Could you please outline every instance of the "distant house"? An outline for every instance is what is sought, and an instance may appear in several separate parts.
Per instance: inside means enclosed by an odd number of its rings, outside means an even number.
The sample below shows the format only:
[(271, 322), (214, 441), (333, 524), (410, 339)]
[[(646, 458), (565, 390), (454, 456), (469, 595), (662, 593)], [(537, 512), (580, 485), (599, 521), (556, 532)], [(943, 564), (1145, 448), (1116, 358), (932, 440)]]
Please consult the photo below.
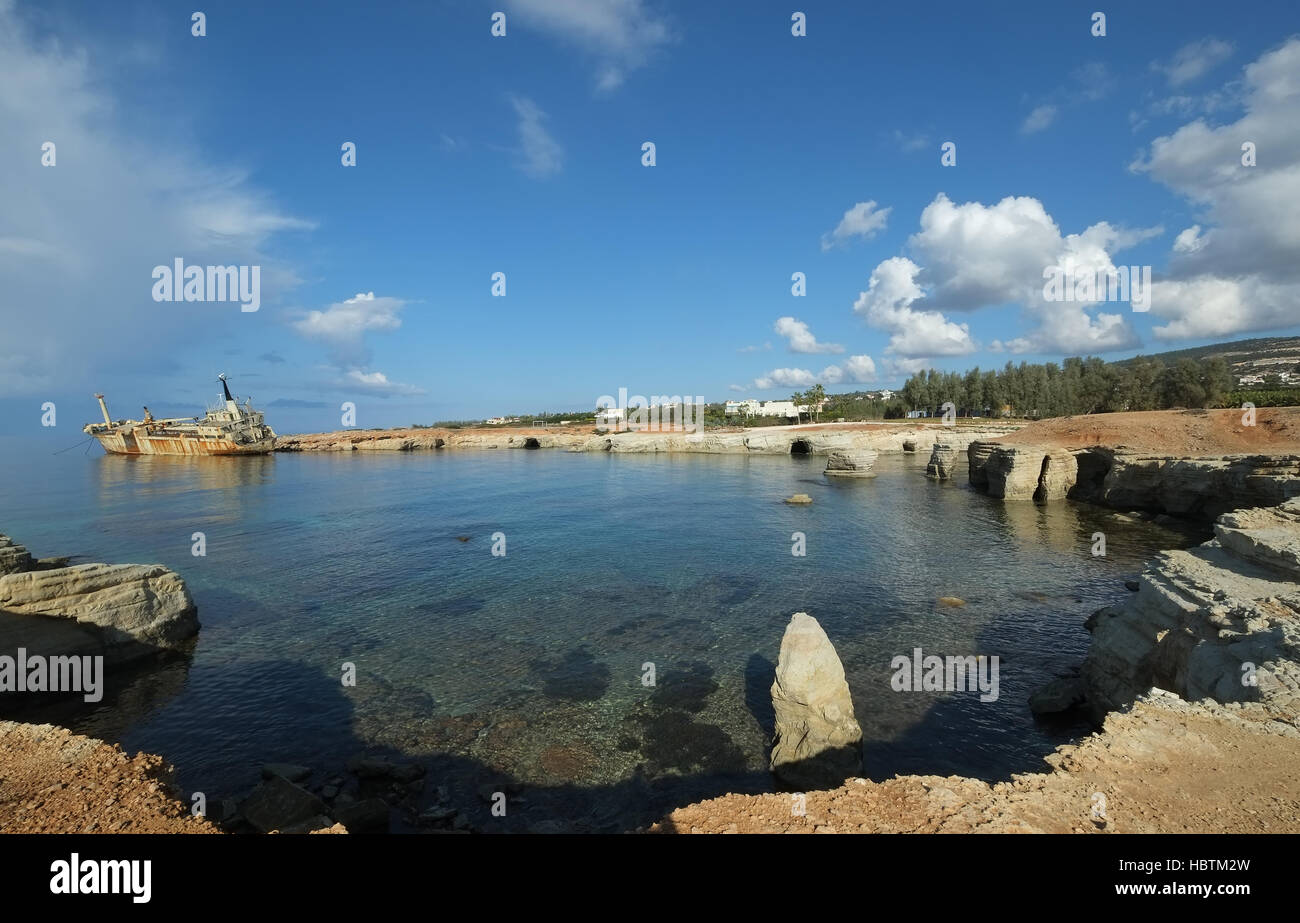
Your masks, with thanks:
[(496, 417), (485, 420), (486, 425), (502, 425), (507, 422), (506, 418), (502, 417)]
[(740, 416), (749, 417), (759, 415), (761, 410), (761, 402), (752, 399), (748, 399), (743, 401), (726, 401), (724, 407), (724, 414), (727, 416)]
[(880, 389), (877, 393), (880, 400), (886, 401), (891, 400), (895, 393), (891, 390), (887, 389)]
[(931, 412), (928, 410), (911, 410), (906, 413), (906, 418), (910, 419), (925, 418), (931, 417)]
[(800, 410), (792, 401), (786, 400), (782, 401), (767, 401), (762, 404), (760, 412), (761, 416), (779, 417), (787, 419), (798, 419)]
[(597, 427), (610, 427), (617, 428), (623, 424), (625, 419), (624, 412), (624, 408), (619, 407), (597, 408), (595, 423)]

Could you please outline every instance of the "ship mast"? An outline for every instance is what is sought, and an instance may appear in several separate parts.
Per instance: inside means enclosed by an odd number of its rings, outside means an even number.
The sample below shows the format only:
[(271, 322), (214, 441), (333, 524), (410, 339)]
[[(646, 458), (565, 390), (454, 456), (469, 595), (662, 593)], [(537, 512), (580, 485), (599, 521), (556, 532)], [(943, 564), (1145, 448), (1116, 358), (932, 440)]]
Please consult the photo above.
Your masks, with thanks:
[(112, 426), (112, 421), (102, 393), (97, 393), (94, 395), (98, 402), (106, 425)]
[(243, 414), (240, 410), (237, 403), (232, 396), (228, 386), (225, 374), (221, 373), (219, 379), (223, 388), (226, 410), (232, 414), (233, 420), (238, 421), (243, 420)]

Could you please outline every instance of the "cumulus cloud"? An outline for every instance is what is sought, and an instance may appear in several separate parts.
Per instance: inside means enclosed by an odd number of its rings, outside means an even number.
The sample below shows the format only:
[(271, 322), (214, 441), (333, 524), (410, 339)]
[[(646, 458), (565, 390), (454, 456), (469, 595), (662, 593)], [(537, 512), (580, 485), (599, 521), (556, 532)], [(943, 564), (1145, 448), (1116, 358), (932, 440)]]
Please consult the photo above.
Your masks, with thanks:
[(874, 360), (869, 355), (855, 355), (849, 357), (841, 364), (828, 366), (819, 373), (815, 373), (810, 370), (797, 368), (777, 368), (755, 379), (752, 387), (759, 390), (767, 390), (779, 387), (808, 387), (818, 383), (829, 384), (860, 383), (873, 381), (877, 375)]
[(1007, 197), (992, 205), (975, 202), (957, 204), (941, 193), (921, 212), (920, 229), (907, 242), (918, 261), (903, 259), (877, 267), (877, 288), (869, 288), (854, 307), (868, 322), (892, 332), (891, 353), (910, 357), (956, 355), (974, 350), (966, 325), (955, 325), (938, 312), (1012, 304), (1021, 306), (1038, 327), (1012, 343), (1020, 351), (1110, 351), (1137, 345), (1137, 337), (1123, 314), (1091, 313), (1097, 303), (1049, 302), (1043, 299), (1044, 270), (1054, 267), (1077, 273), (1108, 273), (1115, 269), (1112, 255), (1164, 232), (1162, 227), (1129, 229), (1100, 222), (1076, 234), (1064, 235), (1039, 200), (1032, 197)]
[(1033, 134), (1045, 130), (1055, 121), (1058, 111), (1056, 105), (1044, 104), (1034, 108), (1021, 124), (1020, 129), (1021, 134)]
[(306, 338), (326, 343), (331, 347), (333, 360), (340, 364), (347, 365), (363, 362), (370, 357), (363, 336), (370, 331), (393, 331), (401, 326), (400, 313), (406, 302), (392, 297), (376, 297), (372, 291), (332, 304), (324, 310), (311, 310), (292, 322), (293, 329)]
[(824, 251), (845, 243), (855, 237), (869, 239), (885, 228), (892, 206), (877, 210), (877, 203), (873, 200), (858, 203), (846, 211), (838, 225), (832, 232), (823, 235), (821, 246)]
[(895, 256), (879, 264), (871, 275), (867, 290), (861, 293), (853, 309), (869, 323), (890, 333), (892, 338), (885, 352), (907, 356), (962, 355), (975, 351), (976, 345), (971, 339), (968, 325), (953, 323), (938, 312), (912, 309), (913, 303), (924, 297), (925, 293), (916, 280), (921, 268), (909, 259)]
[(1179, 87), (1194, 81), (1231, 57), (1234, 47), (1231, 43), (1213, 38), (1209, 38), (1183, 45), (1169, 60), (1151, 62), (1150, 70), (1162, 73), (1171, 87)]
[[(1174, 242), (1166, 278), (1153, 284), (1151, 313), (1167, 321), (1154, 329), (1157, 336), (1168, 340), (1272, 329), (1296, 324), (1300, 291), (1300, 191), (1300, 38), (1293, 38), (1244, 67), (1242, 116), (1234, 122), (1214, 126), (1202, 118), (1183, 125), (1170, 135), (1158, 137), (1130, 169), (1144, 173), (1187, 199), (1200, 212), (1197, 224), (1179, 234)], [(1254, 144), (1257, 159), (1255, 167), (1242, 164), (1244, 143)]]
[(562, 170), (564, 155), (563, 149), (546, 128), (545, 123), (548, 117), (532, 100), (524, 97), (512, 96), (510, 100), (518, 118), (517, 128), (519, 143), (517, 152), (519, 169), (527, 175), (537, 178), (543, 178), (557, 174)]
[(844, 353), (844, 347), (838, 344), (818, 342), (806, 323), (788, 315), (777, 319), (774, 325), (774, 332), (787, 339), (791, 352), (808, 354), (829, 353)]
[(596, 90), (608, 93), (621, 86), (629, 73), (645, 66), (659, 49), (673, 41), (673, 32), (666, 18), (655, 12), (645, 0), (504, 0), (508, 26), (517, 22), (580, 48), (596, 62)]

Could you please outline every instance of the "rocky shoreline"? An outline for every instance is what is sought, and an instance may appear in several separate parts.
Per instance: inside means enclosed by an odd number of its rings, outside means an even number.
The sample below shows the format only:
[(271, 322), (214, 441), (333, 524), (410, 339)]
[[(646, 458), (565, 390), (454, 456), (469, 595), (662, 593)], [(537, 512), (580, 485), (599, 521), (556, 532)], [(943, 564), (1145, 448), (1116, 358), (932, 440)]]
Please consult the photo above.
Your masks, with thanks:
[(637, 454), (678, 453), (769, 455), (853, 453), (872, 451), (883, 453), (915, 451), (918, 444), (926, 449), (939, 438), (959, 452), (975, 440), (987, 440), (1018, 431), (1022, 424), (881, 424), (830, 424), (708, 431), (698, 436), (669, 432), (598, 433), (580, 429), (479, 431), (428, 429), (393, 431), (358, 431), (282, 436), (277, 441), (276, 452), (433, 451), (445, 449), (559, 449), (574, 452), (601, 452)]

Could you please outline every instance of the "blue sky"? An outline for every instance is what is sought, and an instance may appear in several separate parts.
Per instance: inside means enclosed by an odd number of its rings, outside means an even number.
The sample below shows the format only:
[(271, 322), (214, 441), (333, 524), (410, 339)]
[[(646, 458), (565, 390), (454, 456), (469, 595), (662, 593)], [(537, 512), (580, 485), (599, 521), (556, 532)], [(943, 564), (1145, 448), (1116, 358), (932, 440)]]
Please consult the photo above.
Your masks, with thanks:
[[(1093, 3), (794, 4), (568, 0), (355, 4), (205, 3), (206, 36), (191, 35), (191, 3), (0, 2), (0, 202), (0, 322), (0, 430), (37, 426), (42, 402), (55, 401), (68, 431), (95, 417), (90, 391), (105, 390), (115, 414), (193, 413), (214, 396), (218, 371), (255, 398), (281, 432), (338, 428), (340, 402), (354, 401), (362, 427), (591, 406), (605, 393), (780, 397), (818, 380), (834, 391), (898, 385), (915, 368), (965, 369), (1086, 354), (1120, 357), (1267, 333), (1300, 333), (1300, 17), (1291, 3), (1252, 4), (1249, 15), (1225, 15), (1223, 3), (1151, 2), (1107, 10), (1106, 36), (1091, 35)], [(1152, 265), (1156, 282), (1149, 313), (1124, 304), (1043, 303), (1041, 269), (1063, 258), (1081, 267)], [(190, 264), (260, 265), (262, 307), (254, 313), (229, 303), (154, 302), (151, 269), (180, 257)], [(792, 9), (807, 14), (807, 36), (791, 36)], [(1240, 164), (1242, 140), (1258, 145), (1255, 167)], [(357, 166), (341, 166), (342, 142), (356, 143)], [(489, 34), (495, 10), (506, 12), (506, 37)], [(57, 143), (57, 165), (40, 165), (43, 142)], [(942, 142), (956, 143), (956, 166), (940, 165)], [(806, 273), (807, 296), (791, 296), (793, 272)], [(491, 296), (492, 273), (506, 273), (506, 297)], [(656, 144), (656, 166), (642, 166), (642, 142)]]

